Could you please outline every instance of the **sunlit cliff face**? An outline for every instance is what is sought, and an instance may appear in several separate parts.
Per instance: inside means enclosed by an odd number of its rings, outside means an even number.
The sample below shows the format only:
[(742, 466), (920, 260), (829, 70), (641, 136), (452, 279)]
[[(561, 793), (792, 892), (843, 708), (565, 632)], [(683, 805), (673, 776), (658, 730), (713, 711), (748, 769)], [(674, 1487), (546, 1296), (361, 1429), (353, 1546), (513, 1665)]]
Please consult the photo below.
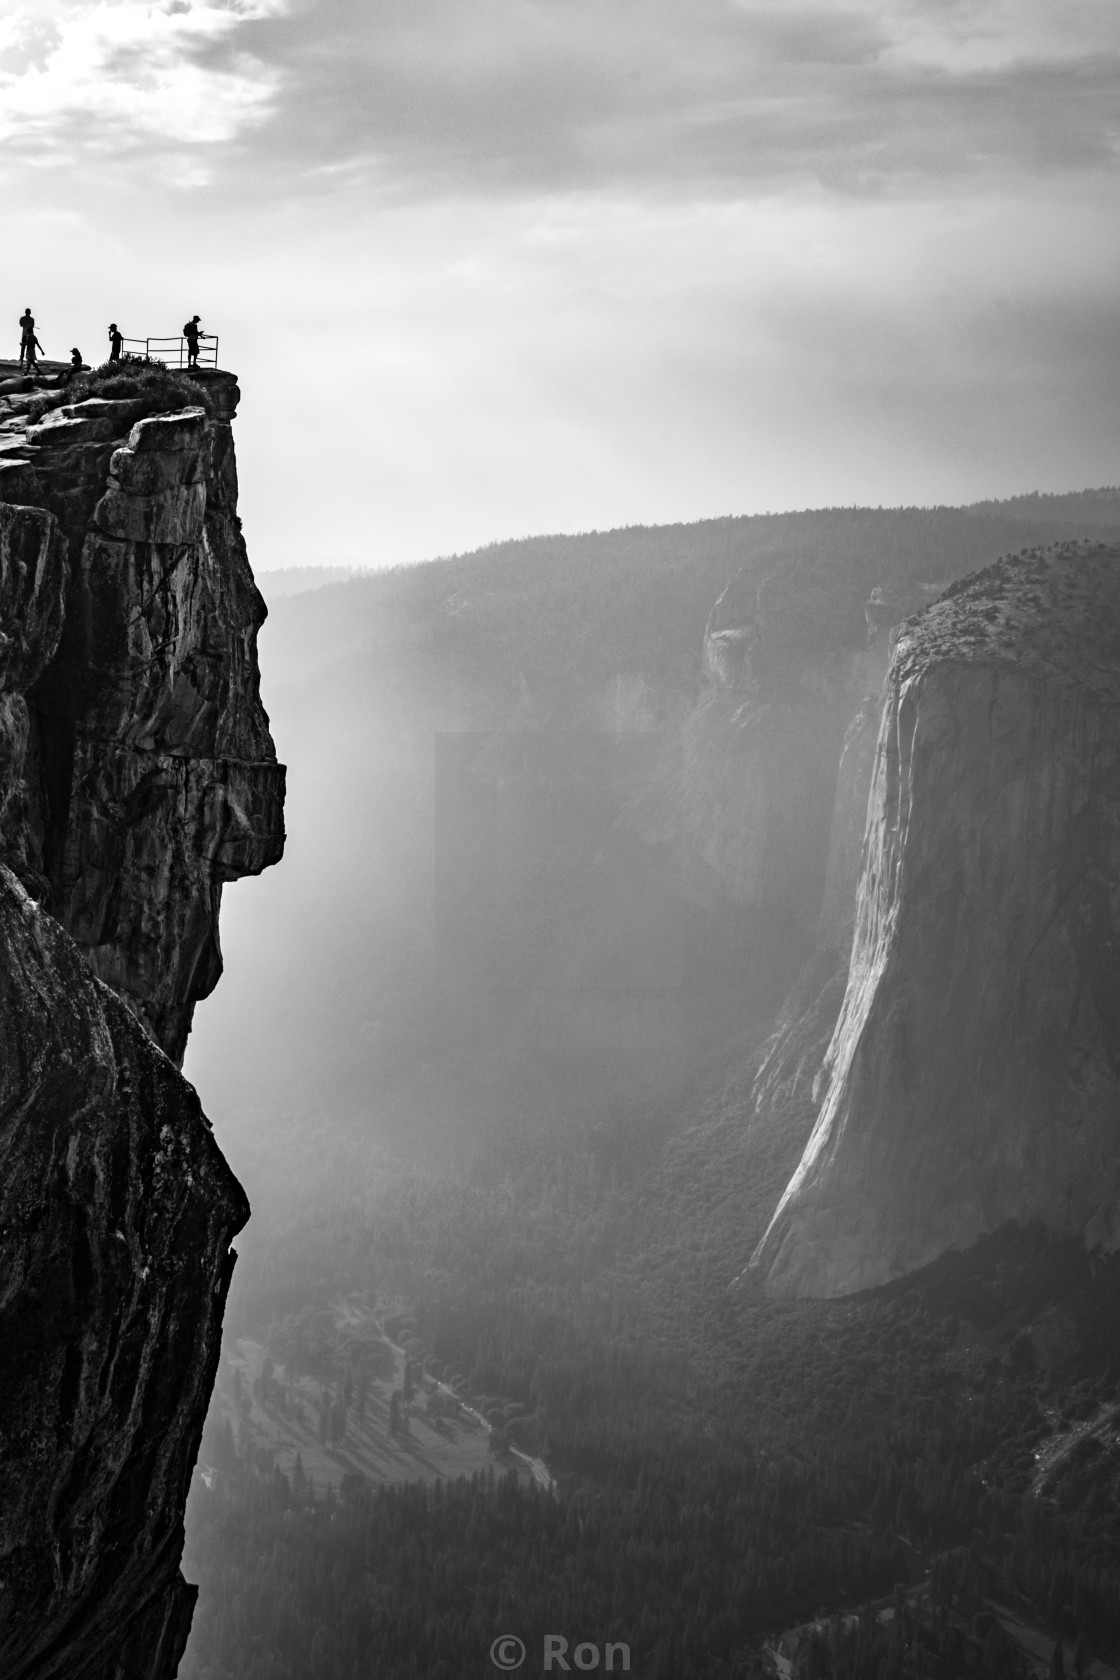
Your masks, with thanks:
[(847, 991), (825, 1062), (816, 1127), (754, 1261), (781, 1294), (842, 1294), (882, 1284), (1014, 1220), (1111, 1250), (1120, 1243), (1120, 1182), (1115, 1144), (1120, 1042), (1116, 1006), (1120, 860), (1120, 735), (1117, 728), (1120, 555), (1114, 547), (1068, 545), (1007, 559), (949, 590), (927, 613), (905, 625), (892, 661), (872, 775)]

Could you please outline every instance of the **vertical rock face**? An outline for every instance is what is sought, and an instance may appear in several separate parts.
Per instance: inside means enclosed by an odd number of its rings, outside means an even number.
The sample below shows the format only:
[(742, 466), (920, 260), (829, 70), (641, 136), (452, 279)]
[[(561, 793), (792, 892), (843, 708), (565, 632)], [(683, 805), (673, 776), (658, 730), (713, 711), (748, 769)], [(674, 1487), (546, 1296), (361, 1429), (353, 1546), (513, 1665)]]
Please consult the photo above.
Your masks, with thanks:
[[(894, 627), (905, 612), (925, 603), (926, 590), (920, 588), (889, 594), (876, 586), (866, 606), (866, 647), (849, 657), (846, 702), (848, 720), (839, 749), (827, 841), (816, 928), (816, 946), (783, 1005), (763, 1052), (752, 1092), (754, 1113), (766, 1123), (800, 1129), (804, 1140), (818, 1099), (822, 1064), (843, 1000), (852, 941), (855, 899), (879, 722), (883, 705), (882, 687), (890, 654)], [(794, 760), (800, 776), (802, 761)]]
[(864, 690), (880, 685), (886, 661), (874, 644), (862, 647), (836, 612), (832, 581), (805, 567), (791, 576), (737, 579), (720, 597), (709, 619), (702, 655), (706, 686), (684, 727), (681, 780), (673, 795), (679, 824), (698, 857), (727, 883), (736, 902), (757, 907), (787, 907), (793, 921), (810, 933), (825, 881), (838, 763), (848, 721)]
[(1120, 1242), (1120, 575), (1120, 552), (1071, 546), (1006, 560), (949, 590), (941, 601), (905, 626), (893, 657), (877, 746), (847, 989), (826, 1060), (821, 1110), (807, 1148), (754, 1259), (777, 1293), (834, 1295), (880, 1284), (1010, 1221), (1032, 1221), (1110, 1248)]
[(222, 1310), (232, 1267), (231, 1240), (249, 1213), (189, 1084), (177, 1073), (194, 1006), (220, 975), (217, 921), (222, 883), (272, 864), (281, 854), (283, 781), (259, 698), (254, 636), (265, 614), (241, 542), (230, 422), (238, 395), (231, 375), (211, 376), (201, 402), (153, 414), (151, 396), (77, 402), (32, 423), (18, 414), (0, 423), (0, 1203), (0, 1672), (10, 1680), (173, 1676), (189, 1627), (193, 1592), (179, 1576), (183, 1508), (219, 1351)]
[(249, 569), (236, 512), (237, 481), (230, 422), (238, 391), (229, 378), (207, 385), (221, 404), (216, 418), (199, 408), (136, 418), (137, 400), (79, 402), (14, 435), (26, 457), (19, 492), (26, 497), (30, 469), (40, 505), (55, 515), (70, 559), (64, 619), (58, 650), (27, 696), (32, 723), (30, 774), (38, 780), (30, 825), (14, 840), (26, 882), (87, 952), (91, 969), (122, 995), (172, 1058), (181, 1062), (195, 1002), (211, 991), (221, 972), (218, 917), (222, 882), (262, 870), (279, 856), (283, 783), (260, 702), (254, 638), (266, 611)]
[(686, 723), (676, 809), (697, 853), (728, 883), (737, 902), (755, 905), (786, 904), (811, 936), (823, 897), (825, 908), (820, 934), (847, 950), (873, 747), (893, 627), (940, 591), (941, 585), (906, 584), (875, 588), (863, 611), (853, 611), (853, 588), (823, 564), (806, 563), (780, 575), (738, 578), (722, 593), (709, 618), (703, 650), (705, 689)]

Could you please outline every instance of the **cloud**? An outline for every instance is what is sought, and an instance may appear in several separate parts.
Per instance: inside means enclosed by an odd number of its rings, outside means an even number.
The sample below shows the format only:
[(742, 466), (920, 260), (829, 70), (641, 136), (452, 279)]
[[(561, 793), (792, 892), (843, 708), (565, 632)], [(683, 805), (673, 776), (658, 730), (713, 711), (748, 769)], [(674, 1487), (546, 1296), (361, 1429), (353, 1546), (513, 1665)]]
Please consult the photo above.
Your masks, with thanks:
[(993, 69), (1024, 61), (1059, 62), (1098, 55), (1114, 55), (1120, 47), (1120, 16), (1111, 0), (1005, 0), (912, 0), (898, 7), (894, 50), (900, 58), (950, 69)]
[[(9, 275), (8, 333), (28, 298), (54, 344), (99, 347), (113, 318), (138, 335), (169, 331), (197, 309), (244, 380), (241, 456), (247, 529), (257, 559), (401, 559), (518, 532), (837, 500), (950, 499), (1108, 479), (1117, 448), (1115, 84), (1120, 57), (1120, 7), (1106, 0), (387, 0), (31, 0), (0, 4), (0, 157), (10, 221), (21, 229)], [(294, 389), (314, 424), (292, 423)]]
[(285, 76), (276, 122), (259, 144), (291, 187), (393, 194), (645, 190), (755, 194), (809, 180), (854, 195), (938, 190), (942, 184), (1111, 167), (1115, 158), (1115, 87), (1120, 64), (1120, 22), (1094, 0), (1069, 0), (1058, 23), (1034, 1), (967, 3), (928, 0), (768, 5), (749, 0), (377, 0), (308, 0), (250, 30), (258, 51)]
[(266, 65), (236, 46), (238, 32), (279, 10), (280, 0), (165, 0), (104, 0), (75, 4), (68, 0), (35, 0), (35, 5), (9, 5), (0, 12), (0, 145), (7, 156), (42, 166), (71, 163), (78, 157), (126, 157), (140, 149), (211, 146), (228, 141), (267, 118), (283, 78), (280, 68)]
[(0, 144), (35, 163), (116, 158), (155, 173), (172, 152), (182, 179), (205, 179), (233, 200), (248, 193), (275, 201), (332, 193), (390, 202), (442, 195), (510, 196), (575, 191), (757, 196), (807, 182), (847, 196), (913, 195), (1047, 174), (1111, 169), (1116, 155), (1115, 88), (1120, 65), (1120, 8), (1106, 0), (885, 0), (311, 0), (43, 0), (8, 8), (0, 1)]

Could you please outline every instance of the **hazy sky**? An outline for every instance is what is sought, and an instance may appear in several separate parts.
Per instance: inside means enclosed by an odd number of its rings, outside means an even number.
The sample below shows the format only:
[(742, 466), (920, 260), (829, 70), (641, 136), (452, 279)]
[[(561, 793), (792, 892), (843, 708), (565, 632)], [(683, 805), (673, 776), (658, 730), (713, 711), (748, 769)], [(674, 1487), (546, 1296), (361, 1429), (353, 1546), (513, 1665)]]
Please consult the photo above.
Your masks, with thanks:
[(245, 388), (238, 438), (246, 532), (256, 566), (414, 559), (506, 536), (832, 503), (955, 500), (1120, 481), (1120, 204), (1120, 5), (1111, 0), (460, 0), (0, 0), (0, 171), (6, 232), (0, 311), (15, 356), (18, 313), (31, 302), (47, 353), (101, 359), (110, 317), (131, 334), (171, 332), (198, 310)]

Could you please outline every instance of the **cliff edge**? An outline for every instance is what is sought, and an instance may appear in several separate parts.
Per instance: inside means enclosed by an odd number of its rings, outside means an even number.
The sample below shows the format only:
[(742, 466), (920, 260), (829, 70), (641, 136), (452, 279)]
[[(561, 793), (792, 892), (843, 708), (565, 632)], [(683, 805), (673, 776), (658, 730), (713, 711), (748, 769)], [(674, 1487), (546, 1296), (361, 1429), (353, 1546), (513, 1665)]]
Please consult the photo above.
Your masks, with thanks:
[(805, 1152), (752, 1261), (780, 1296), (839, 1295), (884, 1283), (1011, 1221), (1030, 1222), (1112, 1249), (1120, 1239), (1120, 549), (1073, 544), (1009, 558), (951, 587), (937, 604), (903, 626), (891, 661), (875, 757), (846, 990), (822, 1074), (820, 1111)]
[(277, 862), (283, 848), (283, 781), (260, 700), (254, 638), (265, 614), (241, 540), (231, 423), (239, 397), (234, 377), (216, 372), (195, 382), (118, 376), (96, 395), (47, 409), (34, 397), (9, 399), (0, 417), (0, 1252), (0, 1671), (10, 1680), (165, 1680), (174, 1674), (188, 1633), (194, 1592), (179, 1575), (183, 1510), (218, 1356), (222, 1313), (233, 1264), (230, 1242), (249, 1214), (246, 1199), (220, 1154), (194, 1091), (178, 1071), (195, 1005), (221, 974), (218, 917), (222, 884)]

